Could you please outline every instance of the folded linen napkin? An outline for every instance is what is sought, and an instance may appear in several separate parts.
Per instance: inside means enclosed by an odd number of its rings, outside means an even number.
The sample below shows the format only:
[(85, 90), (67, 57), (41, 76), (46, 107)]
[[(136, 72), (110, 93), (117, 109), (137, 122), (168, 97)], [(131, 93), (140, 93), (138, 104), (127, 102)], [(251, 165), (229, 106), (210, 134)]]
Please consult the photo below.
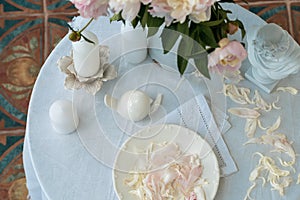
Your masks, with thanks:
[[(218, 160), (219, 165), (220, 169), (220, 174), (222, 177), (227, 176), (237, 171), (236, 165), (229, 151), (220, 131), (219, 130), (205, 98), (203, 95), (199, 95), (194, 98), (188, 101), (179, 107), (168, 114), (165, 118), (165, 123), (169, 123), (178, 124), (195, 131), (205, 139), (209, 143), (213, 150)], [(224, 127), (224, 130), (228, 129), (228, 121)], [(223, 111), (218, 111), (221, 113)]]

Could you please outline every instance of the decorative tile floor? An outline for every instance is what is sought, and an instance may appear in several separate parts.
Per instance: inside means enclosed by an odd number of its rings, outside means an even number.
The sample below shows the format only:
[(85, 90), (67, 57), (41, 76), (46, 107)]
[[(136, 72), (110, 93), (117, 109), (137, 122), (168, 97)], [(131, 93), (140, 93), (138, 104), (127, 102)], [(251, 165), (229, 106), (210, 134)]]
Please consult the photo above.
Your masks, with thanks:
[[(59, 41), (67, 32), (66, 24), (77, 12), (68, 1), (54, 0), (0, 0), (0, 200), (15, 199), (26, 199), (26, 194), (18, 198), (7, 191), (15, 191), (11, 188), (25, 176), (22, 163), (22, 152), (26, 121), (26, 115), (31, 92), (33, 86), (36, 78), (43, 63), (51, 51)], [(248, 0), (248, 5), (239, 1), (241, 5), (258, 15), (268, 22), (273, 22), (278, 24), (288, 31), (300, 44), (300, 0), (273, 0), (267, 1), (259, 0)]]

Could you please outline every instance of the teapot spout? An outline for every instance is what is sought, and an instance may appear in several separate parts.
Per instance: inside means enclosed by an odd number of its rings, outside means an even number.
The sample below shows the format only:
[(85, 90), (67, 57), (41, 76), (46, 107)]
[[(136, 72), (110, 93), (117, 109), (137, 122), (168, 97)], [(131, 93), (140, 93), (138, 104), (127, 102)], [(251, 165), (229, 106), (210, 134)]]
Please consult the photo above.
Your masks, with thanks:
[(117, 110), (118, 100), (109, 95), (106, 94), (104, 97), (104, 102), (106, 106), (113, 110)]
[(162, 102), (162, 98), (163, 98), (162, 94), (158, 94), (155, 100), (153, 102), (153, 99), (151, 103), (150, 114), (151, 114), (155, 112), (157, 109), (158, 111), (158, 109)]

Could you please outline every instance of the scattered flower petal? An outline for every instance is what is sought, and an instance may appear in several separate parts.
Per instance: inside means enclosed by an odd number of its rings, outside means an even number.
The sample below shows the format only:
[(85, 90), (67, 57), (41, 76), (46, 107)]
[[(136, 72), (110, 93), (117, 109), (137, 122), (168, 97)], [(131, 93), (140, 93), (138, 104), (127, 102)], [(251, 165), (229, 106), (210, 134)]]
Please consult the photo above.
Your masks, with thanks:
[(253, 109), (238, 107), (234, 108), (232, 108), (228, 109), (228, 113), (229, 111), (230, 113), (242, 118), (253, 119), (255, 119), (259, 117), (260, 115), (260, 113)]
[(256, 131), (257, 125), (257, 121), (259, 120), (255, 119), (247, 119), (246, 122), (245, 127), (245, 131), (247, 135), (248, 138), (253, 138)]
[(257, 90), (255, 90), (253, 99), (252, 100), (258, 108), (268, 112), (271, 111), (272, 107), (272, 105), (271, 104), (266, 102), (261, 96)]
[(252, 144), (261, 144), (263, 142), (261, 138), (250, 138), (248, 141), (243, 144), (243, 145)]
[(239, 104), (245, 105), (248, 104), (253, 104), (249, 97), (250, 91), (250, 89), (241, 87), (238, 87), (232, 84), (224, 84), (223, 91), (224, 95), (230, 97), (231, 100)]
[(140, 199), (148, 200), (149, 199), (182, 199), (190, 200), (199, 199), (205, 199), (205, 193), (202, 186), (208, 183), (201, 177), (203, 171), (203, 167), (199, 158), (197, 155), (183, 155), (177, 145), (173, 143), (163, 143), (161, 144), (150, 144), (146, 151), (149, 159), (148, 164), (149, 172), (141, 173), (135, 172), (131, 172), (128, 178), (124, 180), (124, 184), (130, 187), (130, 193), (135, 195)]
[(281, 117), (279, 116), (274, 124), (269, 128), (268, 128), (266, 133), (269, 134), (270, 134), (277, 130), (279, 127), (281, 123)]
[(267, 130), (268, 128), (263, 126), (262, 127), (261, 120), (258, 119), (258, 127), (263, 130)]
[(249, 176), (249, 180), (252, 184), (248, 190), (246, 195), (244, 199), (246, 200), (248, 199), (252, 199), (250, 196), (251, 191), (253, 190), (256, 185), (256, 180), (259, 178), (263, 178), (263, 180), (267, 180), (270, 184), (272, 186), (272, 190), (277, 190), (282, 197), (284, 194), (284, 189), (289, 186), (292, 181), (292, 179), (290, 175), (290, 171), (282, 169), (279, 168), (271, 157), (265, 156), (263, 154), (256, 152), (255, 155), (259, 155), (261, 157), (260, 158), (257, 165), (252, 171)]
[(246, 195), (244, 199), (245, 200), (249, 200), (247, 199), (251, 200), (253, 200), (255, 199), (250, 196), (250, 195), (252, 191), (256, 186), (257, 184), (254, 182), (249, 188), (247, 191)]
[(300, 174), (298, 174), (298, 178), (296, 184), (300, 184)]
[(292, 87), (279, 87), (275, 90), (278, 91), (287, 92), (293, 95), (294, 95), (298, 94), (298, 90), (296, 88)]
[(275, 104), (279, 102), (279, 96), (277, 96), (276, 102), (275, 100), (272, 104), (272, 107), (277, 110), (280, 110), (282, 108), (278, 106)]

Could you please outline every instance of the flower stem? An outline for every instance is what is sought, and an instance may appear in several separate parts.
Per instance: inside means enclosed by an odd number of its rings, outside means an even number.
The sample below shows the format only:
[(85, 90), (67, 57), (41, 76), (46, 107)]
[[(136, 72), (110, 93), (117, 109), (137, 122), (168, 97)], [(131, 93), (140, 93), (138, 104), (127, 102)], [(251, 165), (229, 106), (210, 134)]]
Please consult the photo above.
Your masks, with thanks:
[(78, 32), (79, 34), (86, 29), (93, 20), (95, 18), (91, 18), (87, 24), (79, 31)]

